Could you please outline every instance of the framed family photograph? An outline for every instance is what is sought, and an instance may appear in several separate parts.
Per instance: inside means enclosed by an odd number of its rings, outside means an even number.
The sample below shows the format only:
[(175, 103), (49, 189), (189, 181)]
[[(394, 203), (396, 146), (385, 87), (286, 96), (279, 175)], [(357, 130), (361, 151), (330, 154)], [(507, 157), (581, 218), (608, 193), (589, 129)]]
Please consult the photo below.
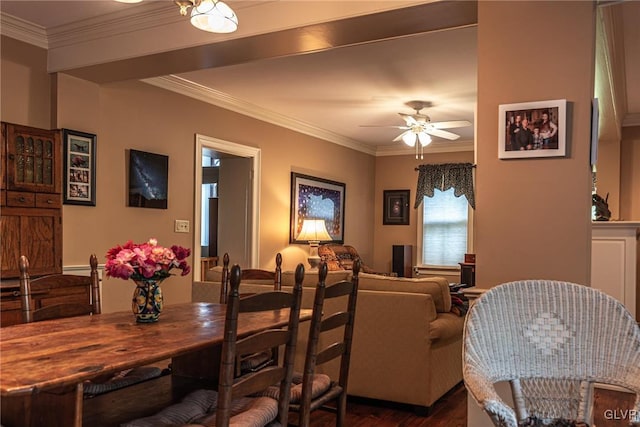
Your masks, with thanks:
[(299, 240), (298, 237), (302, 229), (304, 219), (320, 219), (325, 221), (325, 226), (332, 240), (324, 242), (344, 243), (345, 194), (346, 184), (338, 182), (292, 172), (291, 177), (291, 205), (290, 228), (290, 243), (307, 243), (307, 240)]
[(541, 101), (513, 104), (504, 104), (499, 106), (499, 159), (505, 159), (548, 157), (562, 157), (566, 155), (566, 129), (567, 125), (566, 114), (566, 99)]
[(409, 225), (409, 210), (410, 190), (383, 190), (383, 225)]
[(163, 209), (167, 209), (168, 201), (168, 166), (169, 156), (131, 149), (129, 151), (129, 183), (128, 206), (133, 207), (137, 207)]
[(68, 129), (63, 129), (63, 173), (64, 177), (63, 204), (95, 206), (96, 202), (96, 136), (97, 135)]

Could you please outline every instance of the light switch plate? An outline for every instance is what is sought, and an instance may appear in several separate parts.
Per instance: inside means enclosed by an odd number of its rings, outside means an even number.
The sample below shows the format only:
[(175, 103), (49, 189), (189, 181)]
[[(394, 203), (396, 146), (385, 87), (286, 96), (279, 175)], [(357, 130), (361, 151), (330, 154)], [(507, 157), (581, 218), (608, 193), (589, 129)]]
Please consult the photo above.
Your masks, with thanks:
[(190, 224), (188, 220), (175, 220), (175, 224), (174, 231), (177, 233), (189, 233), (190, 229)]

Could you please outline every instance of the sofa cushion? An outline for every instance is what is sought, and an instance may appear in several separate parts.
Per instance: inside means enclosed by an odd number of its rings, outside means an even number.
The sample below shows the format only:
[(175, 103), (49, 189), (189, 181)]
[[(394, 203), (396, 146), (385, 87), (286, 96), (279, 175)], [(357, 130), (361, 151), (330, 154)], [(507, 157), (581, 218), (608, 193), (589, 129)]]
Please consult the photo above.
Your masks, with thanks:
[(438, 313), (448, 313), (451, 309), (451, 298), (447, 279), (440, 277), (406, 278), (392, 277), (366, 273), (359, 273), (359, 290), (365, 290), (388, 291), (398, 292), (423, 293), (431, 295)]

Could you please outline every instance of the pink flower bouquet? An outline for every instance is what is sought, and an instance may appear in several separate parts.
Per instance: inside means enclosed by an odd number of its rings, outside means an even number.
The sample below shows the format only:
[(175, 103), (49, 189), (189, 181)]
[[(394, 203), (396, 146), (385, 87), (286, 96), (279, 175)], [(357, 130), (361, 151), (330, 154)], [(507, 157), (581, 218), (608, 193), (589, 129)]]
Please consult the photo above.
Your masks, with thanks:
[(105, 265), (106, 276), (124, 279), (142, 280), (147, 279), (163, 279), (171, 275), (170, 271), (174, 268), (182, 270), (181, 276), (188, 275), (191, 270), (185, 259), (190, 255), (190, 249), (175, 245), (170, 248), (159, 246), (156, 238), (151, 238), (147, 243), (136, 244), (131, 241), (126, 242), (123, 246), (118, 245), (108, 251), (106, 255), (107, 261)]

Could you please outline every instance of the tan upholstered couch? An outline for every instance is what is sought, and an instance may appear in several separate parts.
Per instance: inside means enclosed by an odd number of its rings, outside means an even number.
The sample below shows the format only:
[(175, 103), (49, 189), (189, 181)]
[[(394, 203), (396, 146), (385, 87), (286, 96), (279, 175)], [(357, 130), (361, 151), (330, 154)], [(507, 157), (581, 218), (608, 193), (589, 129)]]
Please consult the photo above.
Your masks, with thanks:
[[(350, 395), (396, 402), (413, 405), (422, 412), (454, 386), (462, 380), (461, 361), (462, 334), (464, 318), (450, 312), (451, 300), (446, 278), (423, 278), (417, 279), (386, 277), (373, 274), (361, 273), (360, 278), (348, 389)], [(193, 286), (193, 300), (217, 302), (219, 297), (221, 266), (208, 271), (206, 282), (196, 282)], [(309, 322), (303, 322), (300, 329), (297, 349), (296, 370), (302, 370)], [(311, 309), (317, 277), (308, 273), (304, 283), (303, 298), (303, 307)], [(273, 283), (268, 280), (243, 281), (242, 286), (243, 292), (259, 292), (272, 289)], [(329, 271), (327, 284), (351, 278), (351, 271)], [(293, 272), (282, 273), (283, 290), (289, 289), (293, 283)], [(338, 366), (329, 364), (322, 371), (337, 379)], [(344, 308), (344, 302), (332, 302), (324, 308), (326, 312), (336, 311), (338, 303)]]

